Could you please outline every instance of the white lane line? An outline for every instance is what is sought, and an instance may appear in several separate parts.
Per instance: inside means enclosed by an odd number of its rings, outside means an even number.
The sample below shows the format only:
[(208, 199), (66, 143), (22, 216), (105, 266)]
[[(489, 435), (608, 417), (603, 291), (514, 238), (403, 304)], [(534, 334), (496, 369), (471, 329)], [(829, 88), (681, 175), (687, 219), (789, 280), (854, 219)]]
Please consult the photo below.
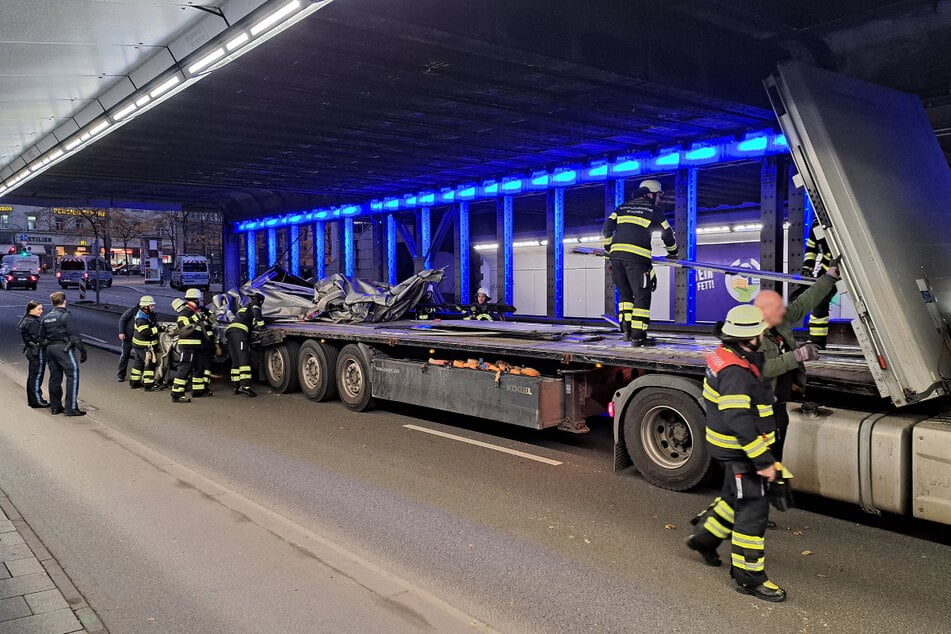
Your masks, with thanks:
[(563, 462), (524, 452), (451, 434), (415, 425), (408, 424), (402, 426), (405, 428), (430, 434), (490, 449), (554, 466), (562, 465)]
[(82, 338), (86, 340), (92, 340), (103, 344), (110, 343), (105, 340), (91, 335), (86, 333), (81, 333)]

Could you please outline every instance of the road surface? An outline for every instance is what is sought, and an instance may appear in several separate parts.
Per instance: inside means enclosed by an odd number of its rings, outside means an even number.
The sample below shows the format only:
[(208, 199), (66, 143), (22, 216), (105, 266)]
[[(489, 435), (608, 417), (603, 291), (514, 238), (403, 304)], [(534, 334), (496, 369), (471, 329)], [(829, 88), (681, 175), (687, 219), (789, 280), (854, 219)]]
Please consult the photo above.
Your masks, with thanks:
[[(80, 422), (31, 411), (0, 428), (0, 483), (112, 631), (362, 631), (378, 616), (381, 595), (328, 580), (332, 566), (309, 550), (336, 553), (361, 571), (383, 569), (392, 583), (405, 584), (410, 599), (381, 611), (405, 630), (478, 626), (509, 632), (753, 631), (794, 632), (946, 631), (951, 554), (947, 529), (908, 520), (885, 522), (887, 528), (837, 505), (814, 504), (822, 513), (800, 510), (775, 515), (781, 527), (767, 535), (767, 570), (790, 593), (787, 604), (766, 604), (732, 591), (726, 570), (704, 567), (684, 546), (689, 518), (708, 503), (713, 491), (679, 494), (655, 489), (631, 473), (612, 473), (610, 422), (594, 422), (592, 434), (576, 436), (554, 431), (538, 432), (401, 407), (355, 415), (336, 403), (313, 404), (299, 394), (234, 397), (220, 385), (217, 396), (184, 405), (172, 405), (168, 393), (142, 394), (114, 381), (115, 356), (95, 349), (82, 369), (81, 395), (91, 414)], [(0, 291), (0, 395), (14, 399), (11, 378), (23, 373), (13, 327), (30, 293)], [(74, 312), (88, 334), (104, 339), (114, 337), (114, 317), (79, 307)]]

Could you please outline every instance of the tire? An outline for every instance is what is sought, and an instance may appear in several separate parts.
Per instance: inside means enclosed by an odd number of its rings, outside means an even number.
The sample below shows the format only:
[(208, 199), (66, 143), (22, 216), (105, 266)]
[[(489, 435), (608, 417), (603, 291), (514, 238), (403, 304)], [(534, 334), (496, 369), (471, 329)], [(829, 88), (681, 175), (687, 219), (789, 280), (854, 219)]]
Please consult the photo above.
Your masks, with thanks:
[(360, 348), (354, 344), (347, 344), (340, 352), (337, 359), (336, 368), (337, 389), (341, 400), (348, 409), (359, 412), (366, 411), (374, 407), (374, 401), (372, 395), (370, 368)]
[(263, 355), (264, 370), (267, 381), (271, 388), (278, 394), (284, 394), (298, 391), (299, 387), (297, 370), (298, 360), (299, 344), (292, 341), (285, 342), (266, 348)]
[(675, 491), (684, 491), (694, 488), (703, 482), (710, 471), (711, 459), (705, 439), (705, 414), (695, 398), (679, 390), (663, 388), (648, 387), (637, 392), (625, 408), (623, 423), (624, 440), (628, 453), (638, 470), (648, 482), (658, 487)]
[(34, 285), (29, 288), (33, 291), (37, 291), (37, 285)]
[(333, 346), (309, 339), (301, 345), (298, 357), (298, 378), (301, 390), (307, 398), (320, 402), (334, 399), (337, 395), (337, 380), (336, 369), (338, 357), (338, 351)]
[(64, 291), (67, 287), (67, 285), (61, 283), (60, 285), (61, 289), (64, 289)]

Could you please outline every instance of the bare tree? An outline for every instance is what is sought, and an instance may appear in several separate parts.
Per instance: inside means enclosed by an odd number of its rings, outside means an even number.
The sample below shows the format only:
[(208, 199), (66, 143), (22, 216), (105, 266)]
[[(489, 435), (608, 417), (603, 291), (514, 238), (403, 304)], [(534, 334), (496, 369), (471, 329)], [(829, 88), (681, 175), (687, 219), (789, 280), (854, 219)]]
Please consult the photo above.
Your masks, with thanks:
[(105, 247), (106, 263), (109, 267), (109, 249), (106, 240), (110, 236), (111, 222), (110, 209), (94, 208), (76, 210), (76, 219), (91, 228), (94, 238), (94, 247), (92, 251), (95, 257), (94, 264), (94, 278), (96, 297), (96, 304), (100, 304), (100, 268), (99, 261), (100, 255), (99, 250)]
[(141, 245), (141, 237), (145, 232), (146, 228), (146, 224), (143, 218), (139, 215), (120, 210), (112, 212), (111, 217), (110, 228), (113, 237), (117, 239), (122, 246), (125, 257), (126, 276), (130, 275), (129, 257), (128, 259), (129, 245), (134, 239), (140, 239)]

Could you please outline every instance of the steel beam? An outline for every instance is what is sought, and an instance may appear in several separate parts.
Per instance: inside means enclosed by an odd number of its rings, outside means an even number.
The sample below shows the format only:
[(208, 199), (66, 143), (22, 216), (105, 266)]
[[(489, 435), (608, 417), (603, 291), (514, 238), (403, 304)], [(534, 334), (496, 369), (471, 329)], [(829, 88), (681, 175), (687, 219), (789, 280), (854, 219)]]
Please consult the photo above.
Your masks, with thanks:
[(346, 218), (343, 223), (344, 233), (344, 264), (345, 274), (349, 277), (353, 277), (355, 273), (355, 255), (354, 232), (354, 218)]
[(458, 292), (458, 301), (463, 304), (469, 303), (471, 299), (470, 285), (471, 273), (470, 253), (471, 248), (470, 235), (470, 207), (468, 202), (460, 202), (457, 206), (456, 214), (457, 218), (455, 233), (455, 248), (457, 257), (456, 278), (456, 288)]
[(449, 230), (453, 225), (453, 220), (456, 214), (455, 208), (453, 207), (443, 215), (437, 228), (436, 233), (432, 238), (432, 240), (424, 252), (424, 260), (426, 264), (426, 268), (432, 268), (432, 256), (442, 243), (446, 236)]
[(225, 222), (222, 227), (223, 231), (222, 239), (223, 251), (223, 288), (226, 289), (239, 287), (241, 283), (240, 274), (240, 236), (233, 231), (233, 223)]
[[(675, 235), (683, 260), (696, 261), (697, 236), (698, 188), (698, 169), (691, 168), (679, 170), (676, 177), (675, 192)], [(677, 323), (692, 324), (696, 323), (696, 272), (692, 269), (678, 269), (675, 274), (675, 319)]]
[(300, 256), (300, 226), (296, 225), (292, 225), (289, 230), (290, 250), (290, 270), (292, 274), (299, 276), (301, 271)]
[(804, 242), (809, 226), (805, 224), (805, 215), (806, 197), (804, 188), (797, 188), (793, 182), (793, 178), (796, 173), (795, 165), (790, 161), (788, 171), (787, 194), (787, 219), (789, 226), (786, 242), (788, 269), (788, 273), (796, 273), (802, 268), (804, 249)]
[(512, 196), (504, 196), (497, 200), (496, 218), (497, 224), (497, 240), (498, 246), (496, 250), (497, 258), (497, 292), (499, 296), (498, 301), (510, 305), (514, 303), (514, 201)]
[(547, 192), (546, 216), (546, 225), (547, 243), (546, 247), (547, 261), (547, 277), (548, 297), (547, 316), (560, 319), (564, 317), (564, 195), (564, 188), (557, 188)]
[(312, 228), (313, 234), (314, 264), (315, 277), (320, 280), (326, 276), (326, 226), (324, 222), (315, 222)]
[(246, 234), (246, 263), (248, 271), (248, 280), (251, 280), (255, 278), (257, 273), (257, 232), (253, 231), (248, 231)]
[(403, 223), (398, 217), (396, 220), (396, 227), (411, 257), (417, 259), (420, 255), (417, 245), (412, 233), (404, 222)]
[[(609, 216), (624, 202), (625, 190), (625, 182), (622, 178), (605, 182), (605, 196), (604, 215), (606, 219)], [(618, 298), (617, 288), (613, 284), (610, 261), (606, 260), (604, 264), (605, 278), (604, 314), (609, 315), (614, 315), (616, 310)]]
[[(783, 262), (783, 234), (785, 191), (787, 176), (781, 157), (773, 156), (761, 159), (761, 207), (760, 222), (762, 226), (760, 234), (760, 268), (769, 271), (781, 271)], [(760, 288), (782, 292), (782, 283), (763, 279)]]
[(387, 214), (386, 219), (386, 272), (387, 280), (390, 285), (394, 285), (398, 284), (397, 259), (397, 220), (394, 214)]

